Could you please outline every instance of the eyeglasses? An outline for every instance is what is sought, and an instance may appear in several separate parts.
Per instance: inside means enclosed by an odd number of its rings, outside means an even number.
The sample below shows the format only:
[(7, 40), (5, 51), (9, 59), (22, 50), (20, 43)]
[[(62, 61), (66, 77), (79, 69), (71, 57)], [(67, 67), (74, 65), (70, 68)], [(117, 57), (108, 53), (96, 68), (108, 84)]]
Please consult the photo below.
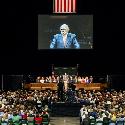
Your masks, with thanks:
[(59, 29), (62, 30), (67, 30), (65, 29)]

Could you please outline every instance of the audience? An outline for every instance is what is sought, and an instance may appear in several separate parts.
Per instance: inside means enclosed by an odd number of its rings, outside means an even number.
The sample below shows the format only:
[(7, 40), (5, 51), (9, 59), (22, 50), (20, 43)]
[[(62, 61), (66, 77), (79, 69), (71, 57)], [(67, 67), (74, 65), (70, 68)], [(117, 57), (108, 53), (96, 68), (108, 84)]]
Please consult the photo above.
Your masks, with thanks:
[[(104, 90), (99, 90), (101, 91), (95, 90), (90, 91), (82, 90), (72, 90), (70, 87), (69, 91), (65, 92), (64, 90), (63, 94), (64, 98), (64, 102), (76, 103), (80, 103), (82, 106), (80, 110), (79, 108), (80, 114), (80, 121), (81, 125), (86, 125), (98, 123), (97, 125), (101, 125), (103, 121), (103, 125), (107, 125), (110, 123), (115, 125), (115, 124), (120, 122), (125, 121), (125, 91), (118, 91), (114, 90), (110, 91)], [(31, 90), (33, 91), (27, 90), (18, 90), (16, 91), (0, 91), (0, 121), (1, 123), (8, 122), (12, 121), (13, 123), (17, 124), (20, 122), (24, 122), (24, 120), (26, 120), (32, 122), (35, 120), (35, 122), (42, 122), (42, 116), (46, 114), (49, 120), (51, 116), (52, 106), (53, 103), (58, 103), (59, 97), (58, 92), (53, 90)], [(78, 83), (84, 83), (88, 84), (93, 83), (93, 78), (91, 75), (90, 77), (86, 76), (87, 77), (73, 76), (75, 77), (70, 76), (69, 79), (70, 83), (74, 84), (77, 80)], [(59, 76), (54, 77), (56, 76), (50, 77), (52, 76), (46, 77), (41, 76), (37, 77), (37, 82), (45, 83), (53, 82), (57, 83), (59, 78)]]

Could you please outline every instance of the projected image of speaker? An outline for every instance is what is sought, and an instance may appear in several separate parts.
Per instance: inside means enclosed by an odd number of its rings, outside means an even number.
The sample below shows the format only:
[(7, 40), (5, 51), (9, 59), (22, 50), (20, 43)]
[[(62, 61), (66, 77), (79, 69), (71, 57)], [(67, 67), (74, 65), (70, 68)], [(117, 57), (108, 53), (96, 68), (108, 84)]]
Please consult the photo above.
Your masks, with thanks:
[(93, 49), (93, 15), (43, 15), (39, 14), (38, 17), (38, 50), (48, 49), (49, 50), (56, 50), (54, 49), (63, 50), (70, 49), (74, 50), (83, 49)]

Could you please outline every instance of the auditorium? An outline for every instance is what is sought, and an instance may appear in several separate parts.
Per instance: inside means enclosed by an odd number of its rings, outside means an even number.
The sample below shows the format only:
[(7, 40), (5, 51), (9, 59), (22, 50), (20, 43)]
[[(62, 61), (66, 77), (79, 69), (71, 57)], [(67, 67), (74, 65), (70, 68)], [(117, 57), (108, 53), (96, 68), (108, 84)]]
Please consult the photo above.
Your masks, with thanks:
[(1, 33), (2, 33), (0, 44), (0, 56), (1, 60), (0, 69), (0, 124), (3, 125), (121, 125), (125, 124), (125, 84), (124, 61), (120, 30), (120, 10), (117, 4), (107, 3), (106, 1), (98, 4), (94, 1), (74, 0), (41, 0), (36, 1), (16, 1), (3, 2), (2, 13)]

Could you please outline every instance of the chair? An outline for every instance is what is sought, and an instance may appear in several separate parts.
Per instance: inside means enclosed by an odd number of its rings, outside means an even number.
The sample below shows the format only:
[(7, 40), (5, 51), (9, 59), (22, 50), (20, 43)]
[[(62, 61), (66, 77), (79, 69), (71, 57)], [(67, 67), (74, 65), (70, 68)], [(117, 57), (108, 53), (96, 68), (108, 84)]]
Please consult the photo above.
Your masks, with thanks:
[(19, 125), (20, 124), (20, 120), (21, 120), (19, 115), (14, 115), (12, 119), (13, 121), (13, 125)]
[(90, 125), (95, 125), (96, 123), (96, 119), (95, 118), (91, 118), (90, 121)]
[(109, 125), (109, 118), (108, 117), (104, 117), (103, 120), (103, 125)]
[(34, 125), (34, 121), (28, 121), (28, 125)]
[(42, 117), (37, 116), (36, 118), (35, 116), (34, 123), (36, 125), (41, 125), (42, 123)]
[(1, 125), (8, 125), (8, 121), (1, 121)]
[(42, 124), (44, 125), (48, 125), (49, 123), (49, 119), (48, 114), (43, 114), (42, 117)]
[(96, 121), (96, 125), (103, 125), (103, 121)]
[(13, 125), (20, 125), (20, 121), (13, 121)]
[(13, 125), (13, 120), (11, 119), (8, 120), (8, 125)]
[(28, 125), (28, 121), (25, 119), (21, 119), (20, 121), (20, 125)]
[(28, 125), (34, 125), (34, 115), (30, 115), (27, 117)]
[(116, 125), (116, 122), (114, 121), (109, 121), (109, 125)]
[(124, 121), (117, 121), (117, 125), (124, 125)]
[(41, 125), (42, 124), (42, 120), (35, 120), (35, 125)]

